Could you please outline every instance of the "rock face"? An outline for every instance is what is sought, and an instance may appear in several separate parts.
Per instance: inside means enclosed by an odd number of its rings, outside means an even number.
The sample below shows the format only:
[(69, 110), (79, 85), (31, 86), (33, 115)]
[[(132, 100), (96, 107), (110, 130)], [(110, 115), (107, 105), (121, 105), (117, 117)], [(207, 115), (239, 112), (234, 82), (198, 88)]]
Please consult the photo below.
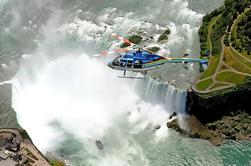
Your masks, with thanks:
[(240, 111), (236, 111), (238, 112), (232, 113), (231, 112), (229, 116), (225, 116), (220, 120), (216, 121), (212, 123), (208, 123), (207, 126), (210, 130), (213, 130), (220, 134), (224, 139), (241, 140), (251, 140), (251, 115), (250, 117), (247, 113)]
[(17, 121), (16, 114), (12, 107), (12, 88), (10, 84), (4, 84), (4, 82), (12, 79), (15, 75), (19, 68), (20, 60), (20, 58), (9, 55), (10, 56), (0, 56), (1, 65), (0, 66), (0, 128), (16, 128), (21, 129), (21, 128)]
[(218, 120), (222, 119), (223, 116), (229, 116), (231, 112), (235, 112), (239, 110), (243, 110), (245, 112), (250, 116), (251, 114), (251, 105), (250, 101), (251, 95), (251, 90), (247, 89), (242, 89), (244, 90), (238, 90), (226, 93), (224, 93), (218, 94), (208, 98), (201, 97), (201, 96), (192, 91), (189, 91), (187, 97), (187, 113), (191, 115), (193, 115), (204, 124), (217, 121)]
[(149, 50), (153, 52), (158, 52), (160, 49), (160, 47), (152, 47), (150, 48), (146, 48)]
[(104, 147), (103, 143), (99, 140), (95, 140), (95, 144), (96, 146), (99, 150), (103, 150), (104, 148)]
[(194, 138), (198, 138), (203, 139), (210, 141), (213, 145), (220, 145), (222, 142), (223, 141), (219, 134), (214, 131), (208, 129), (208, 127), (203, 125), (195, 116), (188, 116), (184, 118), (183, 121), (188, 127), (188, 129), (184, 129), (179, 126), (178, 124), (178, 120), (177, 118), (172, 121), (168, 123), (167, 122), (167, 127), (170, 128), (171, 128), (182, 134), (182, 135)]
[[(187, 105), (187, 112), (193, 117), (197, 119), (204, 127), (199, 129), (198, 131), (202, 131), (208, 133), (207, 131), (213, 134), (213, 138), (217, 135), (221, 140), (230, 139), (239, 141), (242, 140), (251, 140), (251, 103), (250, 105), (251, 91), (248, 89), (242, 89), (222, 94), (218, 94), (214, 96), (206, 98), (202, 97), (197, 94), (193, 92), (188, 92)], [(198, 138), (206, 139), (210, 141), (214, 144), (218, 144), (216, 140), (211, 138), (199, 135)], [(192, 125), (195, 123), (190, 123), (191, 129), (194, 131), (197, 125)], [(216, 143), (212, 142), (216, 141)], [(191, 122), (191, 120), (188, 121)]]
[[(142, 40), (142, 37), (138, 35), (133, 35), (131, 36), (130, 36), (128, 40), (133, 43), (135, 44), (139, 44)], [(121, 46), (121, 48), (124, 48), (129, 46), (131, 45), (127, 43), (123, 43)]]
[(158, 42), (165, 41), (163, 40), (168, 40), (168, 36), (171, 32), (169, 28), (167, 28), (160, 36), (158, 40)]
[(11, 89), (11, 85), (5, 84), (7, 85), (0, 85), (0, 128), (16, 128), (21, 129), (20, 125), (18, 123), (16, 118), (16, 114), (11, 105), (12, 105), (11, 99), (12, 95)]

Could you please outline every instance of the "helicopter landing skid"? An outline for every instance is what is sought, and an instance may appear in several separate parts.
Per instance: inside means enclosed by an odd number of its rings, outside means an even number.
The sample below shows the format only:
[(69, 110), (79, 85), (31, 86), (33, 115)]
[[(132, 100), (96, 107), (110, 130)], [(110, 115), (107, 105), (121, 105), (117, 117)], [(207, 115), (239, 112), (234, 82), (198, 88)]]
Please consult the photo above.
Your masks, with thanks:
[(133, 79), (145, 79), (145, 77), (139, 77), (125, 76), (117, 76), (120, 78)]

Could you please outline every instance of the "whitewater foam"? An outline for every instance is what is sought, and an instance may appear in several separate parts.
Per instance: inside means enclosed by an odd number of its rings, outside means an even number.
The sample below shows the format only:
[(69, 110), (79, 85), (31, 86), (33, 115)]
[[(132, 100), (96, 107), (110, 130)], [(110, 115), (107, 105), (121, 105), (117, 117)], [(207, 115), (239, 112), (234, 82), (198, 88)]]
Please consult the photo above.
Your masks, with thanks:
[[(146, 138), (150, 145), (154, 147), (156, 143), (164, 141), (169, 132), (166, 126), (169, 115), (173, 112), (184, 112), (186, 93), (177, 90), (173, 87), (155, 81), (150, 79), (142, 81), (135, 81), (117, 78), (118, 73), (110, 70), (104, 64), (113, 57), (104, 58), (104, 60), (91, 58), (89, 52), (97, 53), (101, 50), (112, 49), (120, 45), (120, 42), (113, 42), (110, 36), (111, 32), (122, 34), (131, 33), (141, 28), (153, 35), (160, 35), (165, 28), (167, 22), (171, 29), (170, 39), (166, 43), (158, 44), (167, 53), (174, 53), (177, 49), (177, 55), (184, 50), (183, 46), (194, 39), (194, 34), (197, 30), (197, 26), (202, 16), (188, 9), (187, 1), (173, 0), (174, 5), (183, 4), (177, 9), (186, 11), (174, 17), (170, 15), (174, 10), (164, 10), (154, 9), (149, 13), (140, 14), (140, 11), (145, 11), (144, 6), (140, 5), (141, 10), (133, 11), (126, 11), (119, 6), (106, 8), (94, 13), (94, 7), (85, 11), (77, 7), (73, 7), (75, 14), (70, 15), (70, 19), (63, 20), (65, 13), (61, 10), (55, 9), (55, 5), (50, 8), (53, 12), (47, 22), (38, 30), (43, 39), (37, 41), (39, 48), (30, 55), (23, 56), (23, 62), (19, 71), (13, 80), (13, 95), (12, 102), (20, 125), (27, 130), (33, 141), (43, 152), (50, 151), (55, 151), (71, 161), (75, 165), (82, 165), (87, 163), (91, 165), (151, 165), (146, 151), (147, 150), (142, 144)], [(105, 149), (102, 153), (96, 148), (94, 142), (98, 139), (102, 140)], [(48, 3), (36, 2), (40, 7)], [(191, 26), (183, 23), (185, 20), (190, 22)], [(192, 32), (192, 36), (185, 34)], [(156, 126), (161, 126), (157, 131)], [(162, 5), (165, 1), (159, 1)], [(167, 11), (164, 15), (161, 11)], [(193, 45), (187, 45), (192, 49)], [(152, 9), (153, 4), (149, 2)]]
[[(126, 116), (130, 111), (129, 121), (133, 122), (140, 121), (141, 129), (144, 129), (149, 123), (158, 124), (161, 120), (163, 124), (169, 115), (161, 106), (153, 106), (148, 103), (142, 103), (137, 95), (127, 81), (120, 79), (114, 74), (98, 60), (89, 58), (87, 55), (81, 55), (76, 57), (72, 56), (63, 57), (47, 63), (43, 68), (36, 72), (36, 77), (31, 80), (23, 77), (23, 73), (35, 68), (26, 69), (26, 67), (22, 68), (13, 80), (13, 108), (18, 112), (18, 120), (21, 125), (29, 131), (34, 142), (42, 149), (48, 149), (54, 139), (58, 136), (52, 133), (61, 134), (54, 131), (52, 123), (57, 122), (62, 127), (68, 131), (73, 132), (76, 137), (81, 138), (101, 138), (106, 130), (114, 125), (114, 120), (118, 119), (122, 116)], [(39, 133), (48, 133), (42, 138)]]

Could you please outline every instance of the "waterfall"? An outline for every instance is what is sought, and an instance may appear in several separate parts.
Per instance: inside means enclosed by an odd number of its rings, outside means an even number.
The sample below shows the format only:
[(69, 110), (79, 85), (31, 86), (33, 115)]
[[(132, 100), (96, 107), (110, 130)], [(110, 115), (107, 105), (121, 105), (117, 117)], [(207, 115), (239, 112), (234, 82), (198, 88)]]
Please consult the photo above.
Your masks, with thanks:
[(159, 104), (163, 106), (168, 113), (177, 112), (175, 113), (180, 113), (184, 114), (185, 113), (186, 105), (186, 100), (187, 92), (178, 89), (173, 86), (172, 86), (167, 83), (160, 82), (155, 80), (150, 77), (146, 77), (146, 79), (137, 81), (135, 85), (135, 89), (138, 93), (139, 95), (144, 101), (149, 102), (153, 104)]

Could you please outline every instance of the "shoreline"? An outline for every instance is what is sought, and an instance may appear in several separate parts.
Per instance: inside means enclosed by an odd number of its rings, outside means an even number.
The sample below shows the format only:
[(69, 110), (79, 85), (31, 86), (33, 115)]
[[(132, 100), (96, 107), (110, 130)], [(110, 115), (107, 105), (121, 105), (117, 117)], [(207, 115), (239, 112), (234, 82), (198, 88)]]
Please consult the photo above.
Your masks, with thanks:
[(1, 148), (0, 146), (1, 155), (0, 157), (2, 158), (1, 163), (2, 164), (10, 165), (15, 164), (25, 164), (33, 166), (39, 165), (50, 166), (49, 162), (44, 156), (36, 147), (32, 142), (29, 136), (25, 130), (22, 130), (14, 128), (1, 128), (0, 130), (0, 134)]
[[(248, 56), (239, 52), (232, 47), (232, 42), (235, 42), (232, 36), (236, 31), (240, 17), (244, 15), (250, 11), (251, 6), (247, 4), (241, 4), (245, 7), (242, 12), (237, 12), (229, 22), (229, 25), (220, 26), (218, 20), (225, 21), (221, 16), (227, 13), (232, 14), (231, 12), (225, 10), (226, 6), (229, 7), (234, 8), (234, 4), (230, 4), (226, 5), (229, 1), (225, 0), (225, 5), (204, 16), (202, 25), (199, 31), (201, 46), (201, 56), (210, 58), (208, 70), (204, 71), (196, 80), (187, 91), (187, 96), (186, 113), (189, 115), (187, 121), (195, 128), (199, 128), (196, 134), (200, 134), (195, 137), (208, 140), (214, 144), (214, 141), (210, 140), (215, 137), (223, 142), (224, 140), (229, 139), (237, 141), (242, 140), (251, 140), (251, 104), (248, 102), (251, 97), (251, 88), (250, 75), (251, 67), (243, 63), (243, 59), (247, 60), (248, 65), (250, 60)], [(188, 135), (194, 136), (194, 131), (186, 131)], [(227, 73), (231, 76), (226, 77)], [(212, 28), (216, 25), (216, 29)], [(197, 123), (191, 123), (195, 121)]]

